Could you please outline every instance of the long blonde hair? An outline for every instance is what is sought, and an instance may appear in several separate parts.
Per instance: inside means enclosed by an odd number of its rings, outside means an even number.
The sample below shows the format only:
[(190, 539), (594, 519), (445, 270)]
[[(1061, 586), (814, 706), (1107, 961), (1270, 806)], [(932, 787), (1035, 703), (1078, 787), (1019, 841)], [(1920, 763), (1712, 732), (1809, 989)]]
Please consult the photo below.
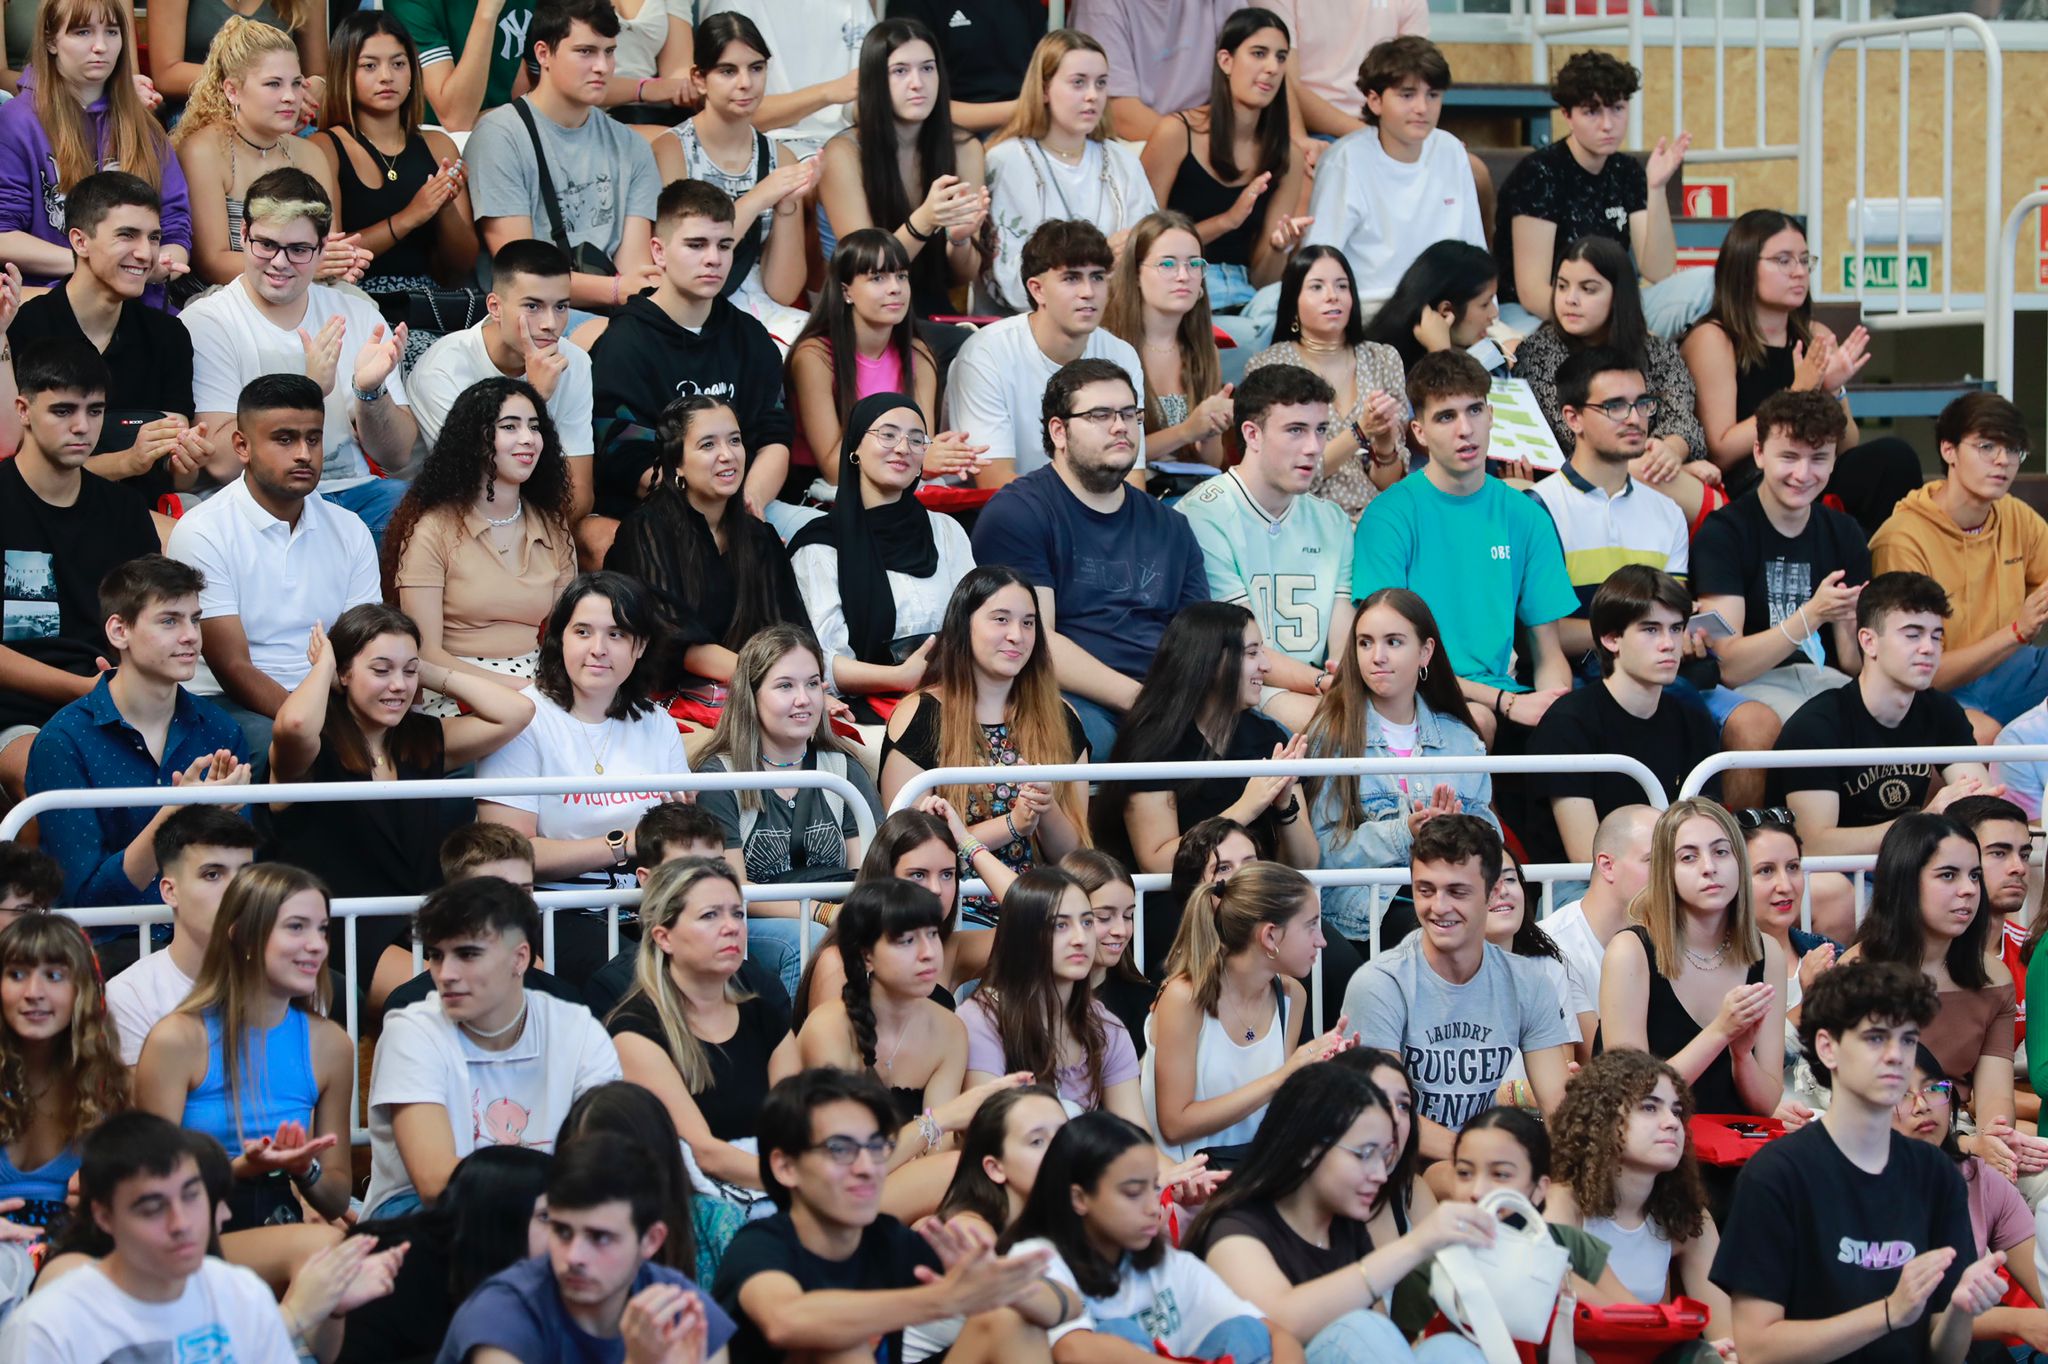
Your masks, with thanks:
[[(791, 651), (807, 651), (823, 672), (822, 651), (811, 631), (800, 625), (777, 623), (761, 629), (738, 650), (726, 699), (710, 741), (700, 755), (703, 761), (721, 757), (732, 772), (756, 772), (768, 770), (763, 760), (757, 692), (776, 663)], [(857, 762), (849, 747), (832, 730), (828, 707), (821, 704), (810, 746), (815, 752), (835, 752)], [(759, 790), (743, 789), (734, 793), (741, 810), (759, 810), (762, 798)]]
[[(1158, 210), (1137, 222), (1110, 275), (1108, 301), (1102, 326), (1139, 349), (1145, 343), (1144, 304), (1139, 273), (1144, 259), (1158, 239), (1168, 231), (1181, 230), (1201, 244), (1194, 223), (1185, 215), (1173, 210)], [(1193, 307), (1180, 320), (1175, 333), (1175, 347), (1179, 357), (1182, 392), (1191, 408), (1222, 388), (1221, 368), (1206, 290), (1198, 287)], [(1145, 379), (1145, 430), (1155, 431), (1169, 424), (1148, 372)]]
[[(690, 1031), (684, 1000), (671, 975), (669, 957), (655, 941), (656, 929), (672, 929), (682, 914), (692, 890), (707, 881), (722, 880), (740, 890), (740, 880), (722, 859), (694, 856), (662, 864), (651, 873), (641, 900), (642, 937), (636, 954), (634, 986), (606, 1019), (608, 1024), (637, 999), (648, 999), (658, 1016), (667, 1051), (687, 1090), (694, 1096), (711, 1088), (714, 1082), (709, 1056), (700, 1040)], [(725, 981), (724, 998), (728, 1003), (741, 1004), (755, 997), (734, 976)]]
[[(224, 1086), (240, 1133), (243, 1107), (242, 1083), (244, 1067), (250, 1067), (252, 1045), (260, 1047), (264, 1039), (256, 1020), (269, 988), (266, 963), (267, 946), (285, 902), (308, 890), (319, 895), (325, 908), (332, 904), (327, 886), (310, 872), (283, 863), (253, 863), (237, 872), (225, 890), (202, 962), (191, 991), (177, 1011), (203, 1022), (209, 1014), (218, 1018)], [(292, 998), (290, 1008), (325, 1017), (329, 1006), (328, 977), (324, 970), (312, 995)]]
[(261, 59), (274, 53), (289, 53), (297, 60), (297, 49), (291, 34), (268, 24), (232, 15), (217, 33), (207, 53), (200, 78), (191, 91), (184, 114), (172, 139), (178, 147), (201, 130), (231, 122), (234, 114), (224, 88), (226, 80), (243, 80)]
[[(0, 932), (0, 967), (55, 965), (65, 968), (76, 990), (67, 1027), (55, 1044), (51, 1072), (71, 1086), (71, 1110), (65, 1121), (71, 1142), (105, 1118), (130, 1106), (129, 1073), (122, 1061), (114, 1026), (106, 1010), (103, 984), (92, 945), (75, 922), (58, 914), (29, 912)], [(12, 1030), (0, 1019), (0, 1141), (14, 1141), (27, 1131), (37, 1116), (28, 1091), (25, 1060)]]
[[(1013, 138), (1040, 140), (1051, 130), (1051, 119), (1046, 94), (1065, 56), (1077, 51), (1090, 51), (1109, 59), (1100, 42), (1089, 34), (1073, 28), (1061, 28), (1050, 32), (1038, 42), (1027, 64), (1026, 75), (1009, 121), (988, 141), (990, 147)], [(1107, 107), (1089, 137), (1096, 141), (1106, 141), (1109, 119)]]
[(1219, 1003), (1227, 959), (1253, 944), (1259, 928), (1265, 924), (1283, 925), (1315, 897), (1313, 887), (1299, 871), (1279, 862), (1255, 861), (1242, 865), (1225, 881), (1199, 884), (1188, 899), (1166, 962), (1166, 977), (1187, 976), (1197, 1005), (1206, 1014), (1216, 1014)]
[(1730, 953), (1736, 963), (1746, 967), (1764, 958), (1763, 938), (1755, 919), (1745, 841), (1734, 817), (1718, 803), (1699, 796), (1676, 801), (1660, 815), (1652, 831), (1650, 877), (1647, 886), (1630, 907), (1631, 918), (1647, 929), (1653, 951), (1653, 967), (1668, 980), (1678, 979), (1685, 967), (1683, 924), (1686, 907), (1680, 902), (1675, 885), (1675, 847), (1679, 828), (1691, 817), (1704, 817), (1716, 824), (1731, 844), (1736, 861), (1736, 897), (1727, 910)]
[[(36, 117), (50, 139), (60, 190), (67, 193), (83, 178), (103, 168), (126, 170), (160, 191), (168, 138), (142, 103), (135, 87), (135, 31), (129, 6), (105, 0), (45, 0), (37, 16), (35, 44), (26, 65), (35, 75), (34, 103)], [(120, 31), (120, 50), (107, 77), (104, 91), (108, 114), (104, 147), (94, 145), (91, 123), (60, 77), (51, 48), (57, 36), (80, 22), (101, 17), (109, 19)]]

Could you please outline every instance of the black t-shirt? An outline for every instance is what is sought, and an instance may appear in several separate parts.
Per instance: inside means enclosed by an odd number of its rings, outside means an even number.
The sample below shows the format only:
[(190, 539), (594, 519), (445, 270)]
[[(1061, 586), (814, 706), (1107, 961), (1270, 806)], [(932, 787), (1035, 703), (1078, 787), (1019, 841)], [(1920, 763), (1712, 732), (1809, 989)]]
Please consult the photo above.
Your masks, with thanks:
[(1026, 67), (1036, 44), (1047, 32), (1047, 11), (1044, 0), (888, 0), (887, 18), (907, 17), (921, 20), (937, 38), (954, 100), (965, 103), (997, 103), (1015, 101), (1025, 78)]
[[(124, 305), (103, 355), (111, 376), (108, 407), (96, 454), (130, 449), (139, 425), (173, 413), (193, 418), (193, 349), (188, 328), (160, 309), (132, 301)], [(57, 339), (89, 342), (78, 322), (65, 288), (61, 285), (23, 303), (8, 335), (17, 352), (39, 341)], [(126, 483), (152, 499), (173, 490), (172, 474), (167, 459)]]
[(431, 1364), (439, 1352), (458, 1303), (450, 1297), (451, 1260), (440, 1236), (403, 1234), (403, 1223), (385, 1223), (395, 1234), (378, 1238), (378, 1249), (386, 1249), (404, 1239), (410, 1244), (389, 1293), (350, 1311), (337, 1364)]
[[(692, 1096), (713, 1136), (729, 1142), (757, 1135), (759, 1110), (769, 1087), (769, 1059), (776, 1047), (789, 1035), (789, 1014), (757, 996), (738, 1004), (739, 1024), (733, 1036), (722, 1044), (700, 1040), (710, 1065), (711, 1081), (708, 1087)], [(628, 1033), (650, 1040), (665, 1051), (668, 1044), (656, 1006), (645, 994), (631, 997), (607, 1022), (608, 1033), (614, 1037)]]
[(1929, 1325), (1945, 1308), (1962, 1271), (1977, 1257), (1964, 1182), (1955, 1164), (1937, 1147), (1891, 1132), (1887, 1165), (1881, 1174), (1868, 1174), (1844, 1157), (1823, 1123), (1815, 1122), (1763, 1147), (1742, 1169), (1710, 1277), (1722, 1290), (1782, 1305), (1788, 1320), (1824, 1320), (1878, 1300), (1894, 1290), (1902, 1267), (1915, 1256), (1947, 1245), (1957, 1254), (1917, 1325), (1890, 1334), (1836, 1359), (1833, 1364), (1919, 1364), (1928, 1359)]
[[(801, 1245), (789, 1212), (782, 1211), (744, 1226), (727, 1246), (711, 1294), (739, 1328), (728, 1344), (730, 1364), (779, 1364), (783, 1356), (769, 1345), (758, 1325), (746, 1316), (739, 1301), (743, 1285), (760, 1273), (777, 1272), (791, 1275), (803, 1290), (878, 1291), (915, 1287), (917, 1266), (940, 1270), (939, 1260), (922, 1237), (884, 1213), (864, 1230), (857, 1251), (844, 1261), (831, 1261), (815, 1255)], [(903, 1358), (900, 1331), (880, 1340), (875, 1358), (883, 1364), (895, 1364)]]
[[(1878, 747), (1969, 746), (1974, 734), (1962, 706), (1946, 694), (1931, 690), (1919, 693), (1896, 729), (1881, 726), (1866, 709), (1858, 682), (1852, 682), (1806, 701), (1784, 725), (1775, 750), (1831, 750)], [(1932, 766), (1923, 763), (1777, 769), (1770, 773), (1771, 803), (1781, 805), (1787, 792), (1834, 789), (1840, 797), (1838, 827), (1851, 828), (1883, 824), (1924, 806), (1938, 775)]]
[(1632, 251), (1629, 216), (1647, 209), (1649, 191), (1644, 165), (1632, 155), (1618, 152), (1609, 156), (1598, 175), (1589, 175), (1577, 161), (1567, 140), (1560, 140), (1529, 154), (1511, 171), (1498, 196), (1495, 254), (1499, 265), (1496, 296), (1502, 306), (1517, 300), (1513, 263), (1512, 220), (1519, 215), (1548, 221), (1556, 225), (1552, 269), (1569, 244), (1585, 236), (1603, 236)]
[[(69, 507), (50, 506), (29, 489), (16, 457), (0, 462), (0, 554), (4, 554), (4, 600), (0, 600), (0, 644), (36, 661), (82, 677), (93, 676), (98, 658), (116, 662), (97, 603), (101, 580), (114, 568), (140, 556), (160, 552), (160, 543), (146, 502), (136, 491), (84, 472), (76, 501)], [(60, 706), (39, 698), (0, 689), (0, 727), (44, 724)]]
[(1264, 1244), (1288, 1282), (1297, 1286), (1341, 1269), (1351, 1268), (1374, 1248), (1365, 1224), (1348, 1218), (1334, 1218), (1329, 1229), (1329, 1248), (1319, 1247), (1299, 1236), (1270, 1202), (1240, 1206), (1220, 1216), (1204, 1233), (1205, 1244), (1197, 1252), (1205, 1255), (1226, 1237), (1248, 1236)]
[[(1552, 704), (1534, 730), (1527, 745), (1530, 755), (1574, 755), (1609, 752), (1636, 758), (1650, 768), (1663, 787), (1667, 800), (1677, 800), (1684, 777), (1698, 764), (1719, 751), (1719, 737), (1708, 711), (1666, 691), (1652, 717), (1643, 720), (1623, 709), (1604, 682), (1589, 682)], [(1546, 803), (1528, 823), (1547, 827), (1522, 831), (1539, 844), (1550, 839), (1550, 847), (1528, 847), (1529, 856), (1536, 861), (1563, 860), (1563, 850), (1546, 805), (1551, 798), (1590, 798), (1600, 819), (1624, 806), (1643, 802), (1643, 792), (1636, 780), (1617, 772), (1536, 773), (1527, 778), (1532, 791)], [(1718, 777), (1709, 783), (1704, 794), (1718, 799)]]
[[(1784, 536), (1768, 521), (1759, 494), (1753, 490), (1708, 516), (1693, 539), (1690, 564), (1691, 584), (1696, 596), (1740, 596), (1745, 600), (1743, 634), (1758, 634), (1789, 620), (1791, 633), (1803, 633), (1797, 615), (1824, 578), (1842, 570), (1846, 587), (1866, 583), (1871, 575), (1871, 560), (1864, 534), (1854, 518), (1817, 502), (1811, 507), (1805, 528), (1795, 537)], [(1822, 627), (1817, 633), (1824, 665), (1840, 669), (1832, 629)], [(1787, 662), (1814, 661), (1801, 649), (1788, 655)]]

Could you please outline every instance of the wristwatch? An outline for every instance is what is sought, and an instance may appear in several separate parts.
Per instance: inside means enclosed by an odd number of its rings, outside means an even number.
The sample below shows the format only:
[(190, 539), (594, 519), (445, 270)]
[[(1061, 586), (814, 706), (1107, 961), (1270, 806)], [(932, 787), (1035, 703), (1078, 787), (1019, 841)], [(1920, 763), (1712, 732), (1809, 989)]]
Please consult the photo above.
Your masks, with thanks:
[(366, 391), (357, 387), (351, 382), (351, 394), (359, 404), (373, 404), (382, 398), (387, 393), (387, 387), (385, 383), (380, 383), (374, 390)]
[(322, 1177), (323, 1167), (319, 1159), (314, 1157), (309, 1163), (307, 1170), (302, 1174), (293, 1174), (290, 1179), (294, 1185), (302, 1190), (317, 1185)]
[(625, 867), (629, 861), (626, 845), (626, 832), (620, 828), (605, 833), (604, 839), (612, 853), (615, 867)]

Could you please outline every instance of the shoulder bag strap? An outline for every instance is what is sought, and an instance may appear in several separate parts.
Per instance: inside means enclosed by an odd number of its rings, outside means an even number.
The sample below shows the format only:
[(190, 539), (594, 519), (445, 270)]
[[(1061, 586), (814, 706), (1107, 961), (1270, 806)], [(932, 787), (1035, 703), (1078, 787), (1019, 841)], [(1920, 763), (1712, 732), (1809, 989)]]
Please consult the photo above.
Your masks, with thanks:
[(511, 101), (512, 106), (525, 126), (535, 152), (538, 181), (551, 231), (551, 238), (562, 251), (573, 259), (574, 254), (569, 241), (557, 196), (534, 116), (525, 97)]

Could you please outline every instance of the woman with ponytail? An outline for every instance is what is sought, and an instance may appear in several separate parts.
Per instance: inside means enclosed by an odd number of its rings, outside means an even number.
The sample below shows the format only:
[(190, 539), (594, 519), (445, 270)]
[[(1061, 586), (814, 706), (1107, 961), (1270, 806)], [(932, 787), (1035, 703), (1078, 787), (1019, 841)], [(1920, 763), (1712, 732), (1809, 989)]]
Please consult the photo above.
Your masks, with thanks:
[(755, 1135), (759, 1108), (771, 1085), (798, 1070), (798, 1051), (786, 1012), (742, 987), (735, 977), (746, 956), (747, 913), (738, 878), (722, 859), (687, 858), (659, 865), (648, 879), (641, 905), (642, 932), (633, 988), (606, 1019), (625, 1077), (660, 1099), (698, 1166), (710, 1178), (752, 1189), (762, 1188), (758, 1154), (735, 1143)]
[(845, 980), (838, 998), (811, 1010), (797, 1037), (801, 1068), (830, 1067), (869, 1074), (890, 1090), (900, 1124), (883, 1207), (894, 1214), (931, 1212), (953, 1172), (958, 1153), (948, 1152), (910, 1180), (892, 1178), (897, 1171), (948, 1146), (950, 1135), (964, 1130), (982, 1101), (994, 1092), (1029, 1082), (1029, 1073), (1002, 1077), (962, 1093), (968, 1053), (967, 1033), (959, 1018), (929, 996), (944, 964), (939, 897), (923, 887), (896, 878), (857, 882), (836, 917), (837, 948)]
[(1288, 1076), (1310, 1062), (1328, 1059), (1350, 1046), (1343, 1018), (1329, 1031), (1304, 1043), (1306, 992), (1301, 983), (1325, 944), (1317, 895), (1302, 873), (1276, 862), (1252, 862), (1222, 880), (1198, 886), (1189, 898), (1167, 960), (1168, 978), (1149, 1024), (1147, 1066), (1158, 1135), (1166, 1149), (1239, 1146), (1253, 1140), (1273, 1096)]
[(1126, 1027), (1095, 999), (1090, 980), (1095, 964), (1094, 911), (1078, 880), (1057, 868), (1035, 868), (1017, 879), (1006, 895), (982, 985), (960, 1010), (968, 1039), (967, 1079), (971, 1084), (992, 1081), (1007, 1069), (1054, 1090), (1071, 1113), (1101, 1108), (1131, 1117), (1142, 1113), (1137, 1058)]

